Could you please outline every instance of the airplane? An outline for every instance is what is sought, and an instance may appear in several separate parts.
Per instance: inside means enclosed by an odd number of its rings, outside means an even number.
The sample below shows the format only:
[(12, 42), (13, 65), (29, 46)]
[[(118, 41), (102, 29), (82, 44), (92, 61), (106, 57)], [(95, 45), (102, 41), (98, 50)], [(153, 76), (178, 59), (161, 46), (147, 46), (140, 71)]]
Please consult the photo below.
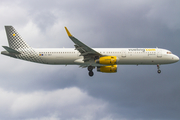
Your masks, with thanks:
[(33, 48), (28, 45), (21, 37), (17, 31), (11, 26), (5, 26), (5, 28), (9, 45), (9, 47), (7, 46), (1, 46), (7, 51), (2, 51), (1, 54), (15, 58), (38, 63), (54, 65), (78, 65), (83, 68), (87, 68), (89, 72), (89, 76), (91, 77), (94, 75), (93, 71), (96, 67), (98, 72), (109, 73), (116, 73), (117, 71), (117, 65), (157, 65), (157, 72), (161, 74), (160, 65), (174, 63), (179, 61), (179, 57), (175, 55), (170, 51), (165, 49), (155, 48), (91, 48), (73, 36), (65, 26), (65, 29), (69, 38), (75, 43), (74, 48)]

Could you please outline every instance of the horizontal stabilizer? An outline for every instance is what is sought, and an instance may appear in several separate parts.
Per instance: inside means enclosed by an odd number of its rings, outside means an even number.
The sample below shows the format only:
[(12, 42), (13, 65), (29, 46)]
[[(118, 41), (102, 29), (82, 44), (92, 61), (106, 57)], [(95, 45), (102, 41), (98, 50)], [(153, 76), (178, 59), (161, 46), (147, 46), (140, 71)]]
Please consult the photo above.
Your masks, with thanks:
[(21, 53), (11, 48), (6, 46), (1, 46), (10, 53), (17, 54), (21, 54)]

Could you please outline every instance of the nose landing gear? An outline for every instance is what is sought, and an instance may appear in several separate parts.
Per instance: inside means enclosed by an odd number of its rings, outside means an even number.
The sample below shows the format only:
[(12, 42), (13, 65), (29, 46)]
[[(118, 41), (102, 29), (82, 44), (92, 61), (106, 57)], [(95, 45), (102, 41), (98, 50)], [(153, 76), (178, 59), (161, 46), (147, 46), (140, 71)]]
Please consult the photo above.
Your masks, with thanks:
[(158, 71), (157, 71), (160, 75), (161, 72), (159, 64), (157, 64), (157, 67)]
[(93, 71), (94, 67), (92, 66), (88, 66), (89, 75), (91, 78), (94, 74)]

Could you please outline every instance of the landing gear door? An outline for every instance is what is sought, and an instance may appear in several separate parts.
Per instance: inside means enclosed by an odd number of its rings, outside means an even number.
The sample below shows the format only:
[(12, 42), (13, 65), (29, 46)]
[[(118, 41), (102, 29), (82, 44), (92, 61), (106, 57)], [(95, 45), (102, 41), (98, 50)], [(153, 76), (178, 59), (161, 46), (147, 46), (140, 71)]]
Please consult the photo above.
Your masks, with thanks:
[(162, 57), (162, 50), (159, 50), (158, 48), (157, 53), (157, 57)]

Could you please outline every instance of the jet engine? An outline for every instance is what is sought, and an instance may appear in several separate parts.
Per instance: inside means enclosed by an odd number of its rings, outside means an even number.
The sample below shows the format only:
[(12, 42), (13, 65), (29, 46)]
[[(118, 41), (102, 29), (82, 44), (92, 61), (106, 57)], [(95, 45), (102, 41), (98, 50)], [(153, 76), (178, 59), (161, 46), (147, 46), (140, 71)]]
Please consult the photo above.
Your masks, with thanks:
[(113, 73), (117, 72), (117, 65), (113, 65), (111, 66), (98, 66), (97, 69), (98, 72), (102, 72), (109, 73)]
[(108, 65), (113, 65), (117, 64), (118, 58), (115, 56), (105, 56), (103, 57), (98, 58), (100, 59), (95, 60), (95, 63), (103, 64)]

